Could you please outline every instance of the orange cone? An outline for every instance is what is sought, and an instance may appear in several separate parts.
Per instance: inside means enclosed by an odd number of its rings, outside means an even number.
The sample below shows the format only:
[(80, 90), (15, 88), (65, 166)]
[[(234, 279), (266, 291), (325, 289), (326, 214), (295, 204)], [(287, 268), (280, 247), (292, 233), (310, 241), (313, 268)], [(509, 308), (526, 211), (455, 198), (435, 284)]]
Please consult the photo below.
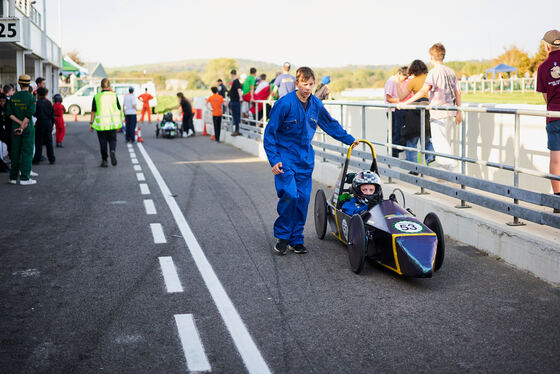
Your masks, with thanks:
[(141, 127), (139, 123), (137, 130), (137, 141), (138, 143), (142, 143), (144, 142), (141, 134)]
[(209, 132), (208, 134), (206, 124), (204, 121), (204, 126), (202, 136), (209, 136)]
[(77, 113), (76, 113), (74, 118), (74, 122), (77, 122)]

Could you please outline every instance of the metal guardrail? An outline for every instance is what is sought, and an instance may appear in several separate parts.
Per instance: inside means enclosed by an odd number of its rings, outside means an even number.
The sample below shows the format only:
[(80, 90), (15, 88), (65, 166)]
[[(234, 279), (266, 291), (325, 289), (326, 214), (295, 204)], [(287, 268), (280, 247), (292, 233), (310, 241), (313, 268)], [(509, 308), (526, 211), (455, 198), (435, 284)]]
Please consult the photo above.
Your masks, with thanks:
[[(391, 149), (405, 150), (419, 152), (421, 156), (421, 164), (378, 154), (377, 157), (380, 173), (389, 178), (389, 183), (394, 178), (420, 187), (419, 194), (426, 194), (426, 189), (447, 195), (461, 200), (457, 208), (469, 208), (467, 202), (512, 216), (513, 220), (507, 224), (513, 226), (523, 225), (521, 219), (553, 227), (560, 228), (560, 215), (542, 211), (529, 206), (520, 206), (519, 201), (532, 205), (560, 209), (560, 197), (550, 194), (536, 192), (519, 187), (519, 174), (525, 174), (547, 179), (560, 181), (560, 176), (519, 167), (520, 131), (520, 116), (560, 117), (560, 112), (502, 108), (488, 108), (418, 105), (405, 105), (398, 109), (420, 110), (421, 129), (419, 149), (392, 144), (391, 133), (391, 111), (389, 111), (386, 130), (387, 142), (370, 141), (375, 145), (385, 147), (389, 155)], [(466, 128), (465, 119), (461, 124), (461, 156), (429, 151), (425, 149), (425, 110), (458, 111), (480, 113), (506, 114), (515, 116), (514, 151), (514, 160), (512, 165), (475, 159), (466, 156)], [(477, 164), (513, 172), (513, 185), (502, 184), (466, 175), (466, 163)], [(326, 133), (318, 129), (315, 138), (312, 142), (317, 156), (323, 160), (338, 163), (344, 162), (347, 146), (337, 146), (326, 142)], [(344, 107), (361, 107), (361, 137), (366, 138), (366, 108), (377, 108), (381, 109), (396, 108), (395, 104), (382, 104), (354, 101), (324, 101), (324, 106), (337, 106), (341, 109), (339, 122), (344, 126)], [(240, 132), (249, 138), (261, 141), (266, 123), (266, 103), (274, 103), (269, 101), (258, 101), (253, 104), (263, 103), (263, 120), (243, 119), (240, 125)], [(431, 155), (458, 160), (461, 165), (461, 173), (456, 173), (425, 165), (425, 155)], [(365, 151), (353, 150), (351, 165), (360, 168), (368, 168), (371, 164), (365, 160), (372, 156)], [(457, 184), (458, 188), (424, 178), (427, 176)], [(467, 190), (467, 188), (486, 192), (482, 194)], [(224, 118), (229, 122), (232, 116), (225, 114)], [(415, 172), (419, 175), (412, 175), (408, 172)], [(401, 168), (404, 172), (394, 169)]]

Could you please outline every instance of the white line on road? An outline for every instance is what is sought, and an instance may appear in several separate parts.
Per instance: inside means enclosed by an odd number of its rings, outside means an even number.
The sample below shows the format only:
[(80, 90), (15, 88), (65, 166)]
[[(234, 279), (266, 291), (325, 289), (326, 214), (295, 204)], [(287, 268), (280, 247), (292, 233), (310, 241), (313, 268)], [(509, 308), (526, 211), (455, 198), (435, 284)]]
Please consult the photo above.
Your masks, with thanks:
[(150, 193), (149, 187), (148, 185), (144, 183), (140, 183), (139, 186), (140, 186), (140, 190), (142, 195), (149, 195)]
[(155, 244), (167, 243), (163, 230), (162, 225), (159, 223), (151, 223), (150, 226)]
[(166, 287), (168, 293), (174, 293), (183, 292), (183, 288), (179, 279), (174, 262), (173, 261), (172, 257), (167, 256), (165, 257), (159, 257), (159, 260), (165, 283)]
[(130, 153), (134, 153), (135, 152), (133, 147), (129, 147), (129, 149), (128, 149)]
[(201, 275), (231, 336), (249, 373), (270, 373), (270, 370), (240, 316), (213, 269), (191, 229), (171, 192), (162, 177), (157, 168), (144, 148), (142, 144), (137, 145), (161, 190), (163, 196), (170, 209), (180, 231), (185, 241)]
[(137, 171), (141, 171), (142, 169), (140, 165), (134, 165), (134, 170)]
[(157, 212), (154, 203), (152, 199), (144, 199), (144, 204), (146, 212), (146, 214), (150, 215), (154, 215), (158, 213)]
[(206, 356), (203, 345), (197, 330), (192, 314), (179, 314), (174, 315), (179, 335), (183, 348), (189, 371), (196, 372), (211, 371), (211, 367)]
[(146, 180), (144, 174), (141, 172), (137, 173), (136, 174), (137, 180), (140, 181), (144, 181)]
[(132, 163), (133, 164), (138, 164), (138, 162), (137, 158), (133, 158), (131, 159)]
[(129, 153), (130, 157), (133, 158), (137, 158), (135, 153), (134, 150), (131, 150)]

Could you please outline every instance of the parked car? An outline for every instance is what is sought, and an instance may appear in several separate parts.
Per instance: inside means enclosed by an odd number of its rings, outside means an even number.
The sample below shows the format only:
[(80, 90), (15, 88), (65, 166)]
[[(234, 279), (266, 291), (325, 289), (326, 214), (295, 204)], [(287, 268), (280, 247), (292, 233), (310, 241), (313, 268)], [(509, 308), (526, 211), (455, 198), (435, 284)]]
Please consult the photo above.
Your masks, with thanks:
[[(96, 83), (90, 83), (71, 95), (64, 97), (63, 103), (69, 114), (84, 114), (90, 112), (94, 95), (101, 90), (100, 85)], [(134, 93), (137, 97), (145, 91), (146, 87), (149, 93), (155, 98), (149, 102), (153, 111), (157, 104), (157, 98), (154, 82), (148, 82), (143, 84), (133, 83), (115, 83), (111, 85), (113, 91), (117, 94), (119, 101), (122, 105), (124, 97), (129, 91), (129, 87), (134, 87)], [(142, 106), (142, 102), (138, 100), (137, 105), (137, 109), (140, 110)]]

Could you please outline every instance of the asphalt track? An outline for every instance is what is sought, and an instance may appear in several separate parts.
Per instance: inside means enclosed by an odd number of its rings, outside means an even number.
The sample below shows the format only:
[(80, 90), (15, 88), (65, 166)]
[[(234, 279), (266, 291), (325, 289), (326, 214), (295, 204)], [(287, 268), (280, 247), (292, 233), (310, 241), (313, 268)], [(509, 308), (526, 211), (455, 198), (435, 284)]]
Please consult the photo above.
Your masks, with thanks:
[(269, 165), (230, 146), (209, 141), (208, 136), (183, 139), (155, 139), (151, 126), (145, 126), (143, 151), (137, 144), (131, 153), (119, 135), (118, 166), (100, 169), (97, 139), (83, 123), (69, 123), (64, 150), (55, 149), (58, 164), (34, 166), (39, 182), (36, 186), (15, 186), (0, 182), (0, 373), (179, 373), (209, 370), (221, 373), (265, 372), (284, 373), (414, 373), (485, 372), (557, 373), (560, 369), (560, 290), (463, 244), (448, 240), (445, 264), (432, 279), (405, 279), (368, 263), (360, 277), (350, 272), (345, 248), (330, 235), (323, 241), (316, 239), (311, 214), (305, 232), (309, 254), (280, 256), (272, 254), (276, 198)]

